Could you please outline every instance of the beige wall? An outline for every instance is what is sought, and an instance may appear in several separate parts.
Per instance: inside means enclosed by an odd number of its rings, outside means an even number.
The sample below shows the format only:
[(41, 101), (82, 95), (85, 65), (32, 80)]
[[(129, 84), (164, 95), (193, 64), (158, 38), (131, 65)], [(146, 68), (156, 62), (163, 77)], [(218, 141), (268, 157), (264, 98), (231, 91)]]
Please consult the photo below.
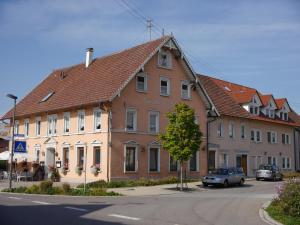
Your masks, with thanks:
[[(241, 154), (247, 154), (248, 163), (248, 175), (253, 175), (258, 165), (262, 163), (267, 163), (267, 156), (276, 157), (278, 166), (282, 168), (282, 157), (289, 157), (290, 161), (290, 170), (294, 170), (294, 144), (293, 127), (283, 125), (239, 118), (223, 116), (210, 124), (209, 138), (210, 150), (216, 150), (216, 166), (218, 167), (223, 166), (223, 153), (230, 155), (228, 160), (229, 166), (236, 166), (236, 155)], [(258, 143), (251, 141), (250, 136), (251, 129), (257, 129), (262, 131), (262, 141)], [(277, 143), (275, 144), (268, 143), (267, 131), (272, 131), (277, 132)], [(224, 133), (223, 137), (218, 137), (217, 131), (219, 122), (223, 122)], [(229, 138), (229, 124), (234, 123), (235, 133), (235, 138)], [(282, 144), (282, 133), (289, 134), (290, 140), (290, 144)], [(246, 127), (246, 138), (241, 140), (241, 126), (243, 123)]]

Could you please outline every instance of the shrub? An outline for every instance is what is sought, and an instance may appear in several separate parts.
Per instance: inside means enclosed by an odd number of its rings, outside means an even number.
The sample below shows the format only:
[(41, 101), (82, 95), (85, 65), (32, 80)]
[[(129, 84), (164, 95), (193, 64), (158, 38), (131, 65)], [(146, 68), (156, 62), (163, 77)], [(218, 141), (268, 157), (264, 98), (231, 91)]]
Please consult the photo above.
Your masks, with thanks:
[(57, 168), (53, 169), (53, 170), (51, 174), (51, 178), (50, 176), (51, 181), (55, 182), (59, 182), (60, 180), (60, 176), (59, 172)]
[(24, 186), (19, 186), (21, 187), (13, 188), (11, 190), (8, 188), (2, 190), (2, 192), (7, 192), (20, 193), (24, 193), (25, 192), (27, 188)]
[(37, 185), (31, 185), (33, 186), (27, 187), (27, 190), (26, 188), (25, 193), (30, 194), (39, 194), (40, 192), (40, 187)]
[(47, 194), (51, 192), (52, 192), (53, 182), (51, 181), (42, 181), (40, 184), (40, 192), (43, 193)]
[(300, 172), (284, 172), (283, 175), (284, 178), (287, 179), (299, 178), (300, 176)]
[(71, 190), (70, 184), (68, 183), (63, 183), (62, 186), (63, 192), (64, 194), (68, 194)]

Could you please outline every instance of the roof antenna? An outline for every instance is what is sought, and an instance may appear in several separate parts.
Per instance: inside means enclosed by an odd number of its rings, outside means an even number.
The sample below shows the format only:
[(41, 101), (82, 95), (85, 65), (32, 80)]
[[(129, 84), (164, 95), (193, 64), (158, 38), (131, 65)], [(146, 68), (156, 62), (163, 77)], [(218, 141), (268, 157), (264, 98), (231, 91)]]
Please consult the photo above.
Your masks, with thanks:
[(152, 36), (151, 38), (153, 24), (152, 23), (152, 19), (148, 19), (147, 22), (147, 29), (149, 29), (149, 35), (151, 41)]
[(163, 27), (162, 31), (162, 35), (164, 38), (165, 34), (165, 29)]

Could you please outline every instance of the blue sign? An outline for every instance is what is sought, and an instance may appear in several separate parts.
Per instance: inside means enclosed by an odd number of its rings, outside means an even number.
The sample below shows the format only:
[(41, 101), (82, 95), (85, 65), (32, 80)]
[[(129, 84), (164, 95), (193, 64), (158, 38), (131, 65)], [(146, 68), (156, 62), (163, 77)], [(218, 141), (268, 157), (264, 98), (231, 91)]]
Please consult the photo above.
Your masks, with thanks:
[(15, 141), (14, 144), (14, 152), (19, 153), (26, 153), (26, 141)]
[(25, 135), (23, 134), (15, 134), (14, 137), (25, 137)]

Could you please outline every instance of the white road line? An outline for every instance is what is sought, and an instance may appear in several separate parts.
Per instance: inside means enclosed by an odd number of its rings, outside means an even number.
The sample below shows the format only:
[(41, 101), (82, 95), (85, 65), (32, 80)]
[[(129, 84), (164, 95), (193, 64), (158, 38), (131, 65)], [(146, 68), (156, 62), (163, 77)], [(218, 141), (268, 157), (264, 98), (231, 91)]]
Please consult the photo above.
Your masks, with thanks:
[(142, 219), (140, 218), (132, 217), (116, 214), (110, 214), (107, 216), (113, 217), (122, 218), (123, 219), (134, 220), (137, 221)]
[(64, 208), (73, 210), (82, 211), (87, 211), (89, 210), (81, 208), (73, 207), (64, 207)]
[(17, 200), (21, 200), (21, 198), (17, 197), (8, 197), (8, 198)]
[(49, 205), (50, 203), (38, 201), (31, 201), (34, 203), (46, 205)]

